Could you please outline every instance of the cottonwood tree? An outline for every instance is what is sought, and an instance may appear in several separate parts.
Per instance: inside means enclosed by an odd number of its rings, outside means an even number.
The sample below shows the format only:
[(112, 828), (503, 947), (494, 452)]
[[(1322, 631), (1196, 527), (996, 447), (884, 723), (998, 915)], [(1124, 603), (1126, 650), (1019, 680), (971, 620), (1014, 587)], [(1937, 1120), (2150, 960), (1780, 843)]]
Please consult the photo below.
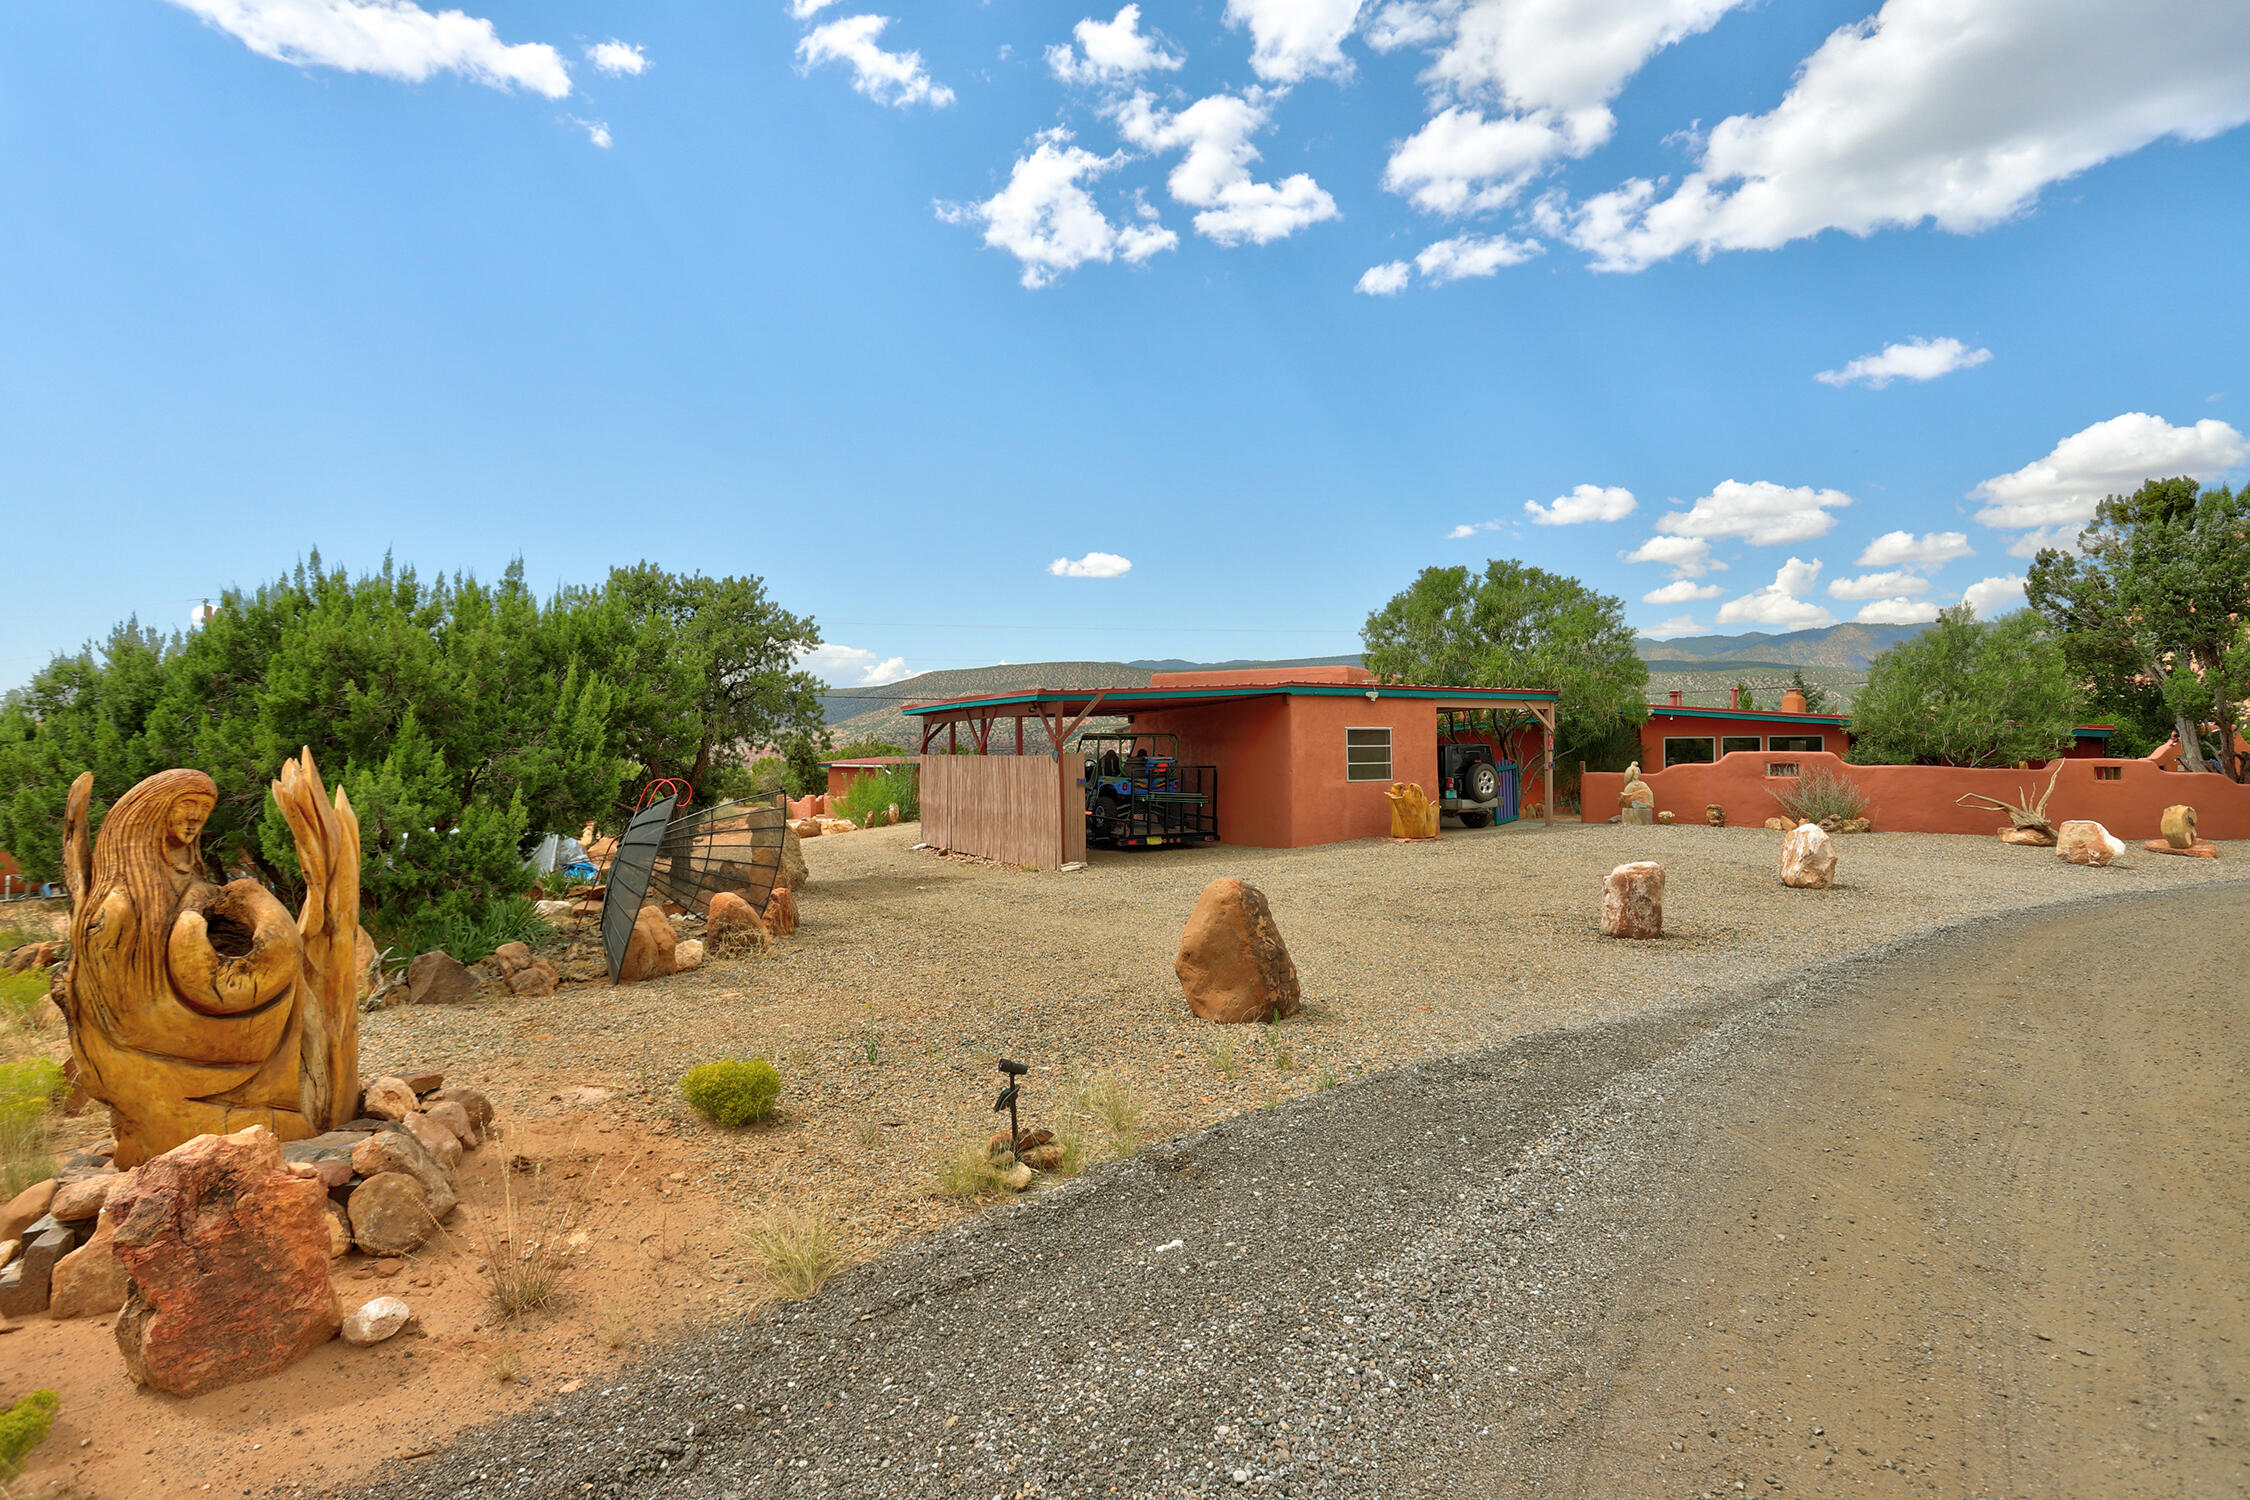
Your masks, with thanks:
[(1867, 686), (1853, 704), (1851, 760), (1858, 763), (2006, 766), (2059, 754), (2071, 744), (2083, 697), (2043, 619), (2025, 609), (1991, 622), (1979, 621), (1967, 604), (1943, 611), (1930, 628), (1874, 657)]
[(1630, 754), (1647, 711), (1647, 673), (1620, 600), (1588, 589), (1579, 580), (1498, 558), (1479, 575), (1464, 566), (1427, 568), (1407, 588), (1370, 616), (1362, 632), (1366, 665), (1379, 676), (1438, 684), (1559, 689), (1556, 757), (1605, 766)]
[[(2244, 699), (2250, 696), (2250, 490), (2203, 489), (2191, 478), (2146, 481), (2133, 495), (2107, 497), (2078, 541), (2079, 554), (2042, 549), (2028, 573), (2027, 598), (2054, 625), (2071, 666), (2092, 684), (2098, 701), (2157, 719), (2178, 739), (2189, 770), (2222, 770), (2237, 781), (2250, 780), (2250, 759), (2234, 749)], [(2207, 749), (2204, 725), (2217, 730)]]

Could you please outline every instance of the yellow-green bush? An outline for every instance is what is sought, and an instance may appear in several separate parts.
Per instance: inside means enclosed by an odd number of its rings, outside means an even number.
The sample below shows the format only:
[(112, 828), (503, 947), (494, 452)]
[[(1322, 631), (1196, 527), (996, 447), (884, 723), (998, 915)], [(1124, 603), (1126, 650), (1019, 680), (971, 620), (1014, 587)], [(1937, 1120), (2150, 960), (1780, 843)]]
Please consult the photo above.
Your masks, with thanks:
[(49, 1433), (59, 1408), (59, 1394), (51, 1389), (37, 1389), (28, 1394), (0, 1416), (0, 1479), (11, 1478), (20, 1470), (24, 1459)]
[(746, 1061), (732, 1060), (707, 1063), (691, 1068), (680, 1080), (681, 1093), (691, 1108), (713, 1122), (734, 1128), (760, 1121), (771, 1114), (782, 1085), (778, 1072), (767, 1059), (760, 1057)]

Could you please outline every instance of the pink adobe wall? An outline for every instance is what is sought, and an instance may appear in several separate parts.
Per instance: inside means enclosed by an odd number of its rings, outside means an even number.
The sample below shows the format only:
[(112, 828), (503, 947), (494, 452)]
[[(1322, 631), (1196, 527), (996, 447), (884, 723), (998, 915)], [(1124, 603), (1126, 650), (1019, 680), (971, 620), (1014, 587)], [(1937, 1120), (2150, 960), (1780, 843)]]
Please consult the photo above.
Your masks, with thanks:
[[(1819, 768), (1846, 775), (1869, 795), (1878, 831), (1990, 835), (2008, 822), (2006, 815), (1956, 805), (1956, 798), (1970, 792), (2012, 801), (2035, 800), (2053, 774), (2057, 780), (2046, 811), (2054, 822), (2075, 818), (2097, 819), (2116, 836), (2135, 842), (2159, 837), (2162, 809), (2180, 802), (2197, 808), (2200, 836), (2210, 839), (2250, 839), (2250, 787), (2216, 775), (2167, 771), (2148, 760), (2065, 759), (2058, 775), (2051, 764), (2034, 770), (1907, 766), (1855, 766), (1829, 753), (1788, 755), (1736, 752), (1708, 765), (1683, 765), (1644, 774), (1659, 811), (1671, 811), (1681, 823), (1702, 823), (1707, 803), (1720, 804), (1730, 825), (1759, 826), (1781, 811), (1768, 789), (1783, 783), (1766, 775), (1768, 763), (1794, 763), (1806, 775)], [(1587, 821), (1603, 821), (1615, 811), (1624, 780), (1621, 773), (1588, 771), (1583, 780)], [(2116, 767), (2118, 781), (2096, 780), (2097, 768)]]
[(1663, 740), (1668, 737), (1702, 737), (1716, 740), (1728, 736), (1760, 736), (1761, 744), (1772, 735), (1820, 735), (1824, 751), (1841, 756), (1849, 747), (1845, 729), (1836, 725), (1766, 717), (1712, 718), (1668, 715), (1663, 705), (1651, 705), (1650, 714), (1641, 727), (1641, 764), (1645, 770), (1663, 767)]

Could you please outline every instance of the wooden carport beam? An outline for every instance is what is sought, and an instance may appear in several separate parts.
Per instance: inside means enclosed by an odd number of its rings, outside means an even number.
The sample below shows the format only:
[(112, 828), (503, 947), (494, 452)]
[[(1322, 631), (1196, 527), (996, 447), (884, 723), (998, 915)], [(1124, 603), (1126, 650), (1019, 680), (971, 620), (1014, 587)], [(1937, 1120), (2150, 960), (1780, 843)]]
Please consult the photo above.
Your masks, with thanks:
[(1539, 705), (1535, 703), (1533, 710), (1543, 728), (1544, 742), (1544, 825), (1551, 830), (1555, 821), (1554, 792), (1554, 766), (1556, 746), (1556, 706), (1552, 704)]

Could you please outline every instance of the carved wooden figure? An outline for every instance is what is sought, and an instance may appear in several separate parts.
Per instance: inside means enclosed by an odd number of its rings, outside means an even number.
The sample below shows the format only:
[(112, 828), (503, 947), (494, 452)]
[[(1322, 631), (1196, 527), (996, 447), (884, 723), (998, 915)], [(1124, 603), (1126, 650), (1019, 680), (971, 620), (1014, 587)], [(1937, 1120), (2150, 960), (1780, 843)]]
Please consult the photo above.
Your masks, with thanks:
[(286, 765), (271, 789), (294, 834), (307, 900), (295, 921), (269, 890), (251, 880), (215, 885), (205, 878), (197, 841), (216, 801), (216, 785), (202, 772), (177, 768), (146, 778), (114, 803), (95, 842), (89, 839), (90, 772), (73, 782), (65, 817), (65, 879), (72, 901), (70, 966), (59, 998), (70, 1028), (78, 1086), (111, 1109), (119, 1168), (128, 1168), (201, 1134), (228, 1134), (261, 1123), (285, 1140), (314, 1136), (347, 1120), (358, 1104), (356, 977), (361, 842), (356, 817), (341, 788), (330, 802), (308, 749)]

